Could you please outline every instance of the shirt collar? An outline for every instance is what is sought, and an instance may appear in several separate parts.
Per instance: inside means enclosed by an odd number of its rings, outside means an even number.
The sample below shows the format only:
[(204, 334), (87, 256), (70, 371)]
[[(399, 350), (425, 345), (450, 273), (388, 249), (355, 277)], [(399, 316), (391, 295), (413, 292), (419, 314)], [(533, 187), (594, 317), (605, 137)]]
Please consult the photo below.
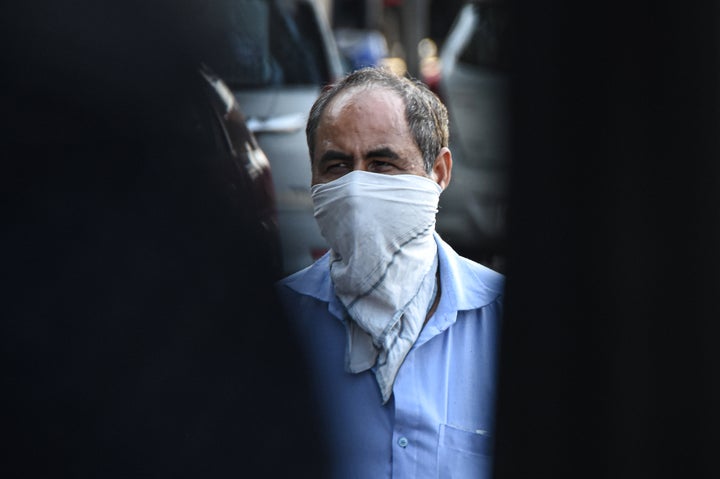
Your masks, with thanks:
[[(474, 263), (460, 256), (435, 233), (434, 237), (438, 247), (441, 287), (441, 298), (434, 316), (438, 318), (447, 318), (435, 324), (441, 331), (454, 321), (456, 311), (477, 309), (493, 302), (503, 293), (504, 276), (486, 267)], [(335, 295), (329, 273), (329, 253), (327, 253), (313, 264), (287, 278), (284, 283), (296, 292), (313, 297), (330, 304), (330, 312), (342, 320), (343, 307)]]
[(291, 275), (283, 281), (289, 287), (300, 294), (310, 296), (325, 302), (330, 302), (334, 295), (329, 273), (329, 259), (330, 253), (328, 252), (309, 266)]
[(283, 281), (285, 285), (302, 295), (307, 295), (329, 304), (328, 308), (331, 313), (336, 317), (344, 320), (345, 308), (335, 294), (329, 272), (330, 252), (327, 252), (312, 264), (304, 269), (291, 275)]
[(498, 296), (502, 294), (504, 283), (504, 276), (484, 266), (480, 265), (460, 256), (435, 233), (435, 238), (438, 246), (441, 286), (441, 298), (437, 312), (470, 310), (480, 308), (496, 300)]
[(495, 301), (501, 295), (504, 281), (504, 276), (484, 266), (480, 265), (460, 256), (436, 234), (440, 268), (440, 278), (441, 292), (440, 301), (435, 312), (423, 329), (413, 347), (415, 349), (450, 327), (456, 321), (459, 311), (478, 309)]

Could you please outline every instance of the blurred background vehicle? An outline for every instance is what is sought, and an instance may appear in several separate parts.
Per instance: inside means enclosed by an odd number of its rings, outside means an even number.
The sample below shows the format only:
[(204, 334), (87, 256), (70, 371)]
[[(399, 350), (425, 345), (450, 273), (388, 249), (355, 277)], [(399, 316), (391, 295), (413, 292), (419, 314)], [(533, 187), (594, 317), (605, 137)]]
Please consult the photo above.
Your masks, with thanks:
[(277, 204), (279, 230), (282, 244), (283, 272), (290, 273), (305, 267), (326, 251), (327, 247), (314, 219), (310, 191), (311, 175), (304, 129), (307, 115), (322, 86), (339, 77), (343, 72), (341, 58), (325, 13), (316, 0), (233, 0), (224, 3), (225, 15), (218, 21), (225, 47), (207, 57), (210, 65), (229, 86), (247, 117), (247, 122), (272, 165)]
[(506, 233), (505, 223), (508, 200), (507, 184), (510, 158), (509, 137), (511, 122), (509, 107), (508, 46), (509, 17), (505, 2), (498, 0), (468, 2), (462, 7), (440, 51), (437, 91), (447, 106), (450, 117), (450, 144), (454, 159), (452, 183), (441, 197), (437, 228), (441, 235), (462, 254), (501, 270), (504, 262)]
[(206, 66), (202, 65), (199, 72), (213, 114), (206, 117), (216, 121), (209, 121), (205, 127), (214, 139), (218, 151), (226, 156), (225, 164), (227, 177), (228, 196), (234, 197), (238, 211), (245, 212), (240, 224), (255, 228), (254, 236), (263, 244), (267, 253), (267, 265), (271, 277), (279, 278), (282, 274), (282, 262), (275, 196), (270, 164), (264, 152), (259, 146), (253, 134), (248, 127), (245, 118), (228, 86)]

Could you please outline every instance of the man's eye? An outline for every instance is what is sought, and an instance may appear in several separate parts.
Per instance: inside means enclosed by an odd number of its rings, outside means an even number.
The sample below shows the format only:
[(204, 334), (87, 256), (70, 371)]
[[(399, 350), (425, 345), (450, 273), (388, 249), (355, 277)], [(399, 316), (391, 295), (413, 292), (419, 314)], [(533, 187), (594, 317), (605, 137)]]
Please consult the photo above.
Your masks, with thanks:
[(390, 170), (395, 169), (395, 165), (389, 162), (381, 161), (373, 161), (372, 165), (372, 169), (375, 171), (379, 171), (381, 172)]
[(348, 163), (344, 162), (340, 162), (336, 163), (332, 163), (327, 165), (327, 171), (331, 172), (335, 171), (339, 171), (348, 169)]

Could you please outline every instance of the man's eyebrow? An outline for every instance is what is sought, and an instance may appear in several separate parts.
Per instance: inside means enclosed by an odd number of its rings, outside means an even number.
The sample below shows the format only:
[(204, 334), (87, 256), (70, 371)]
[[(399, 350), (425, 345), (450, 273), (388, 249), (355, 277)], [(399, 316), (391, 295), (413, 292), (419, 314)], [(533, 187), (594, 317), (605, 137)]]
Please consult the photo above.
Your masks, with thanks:
[(378, 149), (372, 150), (367, 153), (366, 157), (371, 158), (377, 158), (377, 157), (393, 159), (398, 159), (400, 158), (398, 154), (394, 152), (391, 148), (383, 147)]
[(329, 161), (336, 160), (351, 160), (352, 156), (348, 154), (339, 151), (333, 150), (328, 150), (321, 156), (319, 160), (319, 164), (325, 163)]

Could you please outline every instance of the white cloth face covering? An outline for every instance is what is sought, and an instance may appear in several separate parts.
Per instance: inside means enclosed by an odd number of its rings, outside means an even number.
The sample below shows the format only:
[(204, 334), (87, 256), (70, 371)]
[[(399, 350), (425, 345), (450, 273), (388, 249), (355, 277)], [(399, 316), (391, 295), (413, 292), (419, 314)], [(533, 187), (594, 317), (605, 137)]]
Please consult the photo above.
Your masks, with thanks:
[(349, 314), (350, 320), (346, 322), (347, 332), (346, 371), (358, 373), (374, 367), (384, 404), (390, 398), (394, 381), (401, 364), (417, 338), (436, 294), (437, 248), (433, 235), (441, 188), (433, 179), (416, 175), (389, 175), (358, 171), (353, 171), (329, 183), (313, 185), (312, 190), (315, 217), (322, 234), (331, 247), (330, 274), (337, 295)]

